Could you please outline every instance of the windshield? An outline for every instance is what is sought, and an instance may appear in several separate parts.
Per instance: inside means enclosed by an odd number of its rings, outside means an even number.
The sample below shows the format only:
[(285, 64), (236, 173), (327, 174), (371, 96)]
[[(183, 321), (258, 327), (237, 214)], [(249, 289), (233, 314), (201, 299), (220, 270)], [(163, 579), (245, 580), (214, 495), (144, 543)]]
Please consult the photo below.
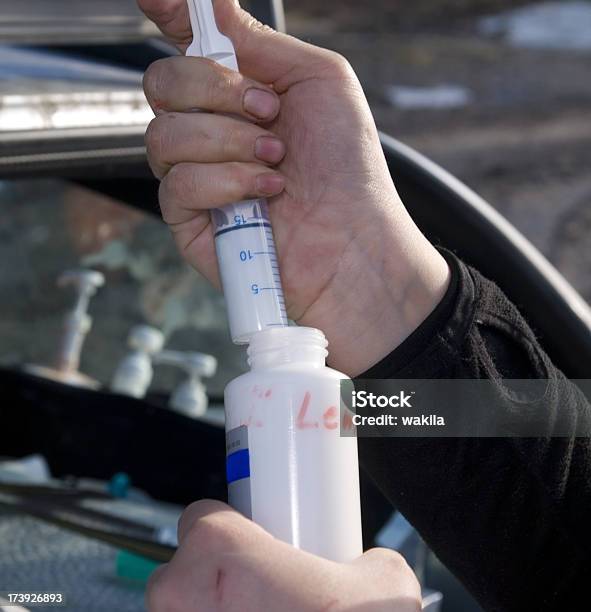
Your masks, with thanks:
[[(0, 292), (11, 299), (3, 299), (0, 304), (0, 365), (53, 364), (63, 331), (63, 318), (75, 303), (75, 291), (72, 287), (58, 288), (56, 280), (65, 270), (83, 267), (102, 271), (107, 281), (91, 300), (89, 311), (94, 323), (82, 350), (81, 371), (108, 386), (118, 363), (128, 353), (127, 336), (133, 326), (143, 322), (164, 331), (167, 348), (188, 351), (198, 351), (214, 355), (219, 363), (217, 375), (207, 384), (210, 394), (220, 397), (227, 382), (245, 368), (244, 351), (232, 345), (227, 327), (223, 297), (192, 269), (182, 263), (167, 228), (159, 218), (135, 210), (118, 201), (64, 181), (43, 179), (0, 182), (0, 259), (3, 263), (0, 278)], [(152, 390), (169, 391), (182, 376), (177, 370), (157, 366)]]

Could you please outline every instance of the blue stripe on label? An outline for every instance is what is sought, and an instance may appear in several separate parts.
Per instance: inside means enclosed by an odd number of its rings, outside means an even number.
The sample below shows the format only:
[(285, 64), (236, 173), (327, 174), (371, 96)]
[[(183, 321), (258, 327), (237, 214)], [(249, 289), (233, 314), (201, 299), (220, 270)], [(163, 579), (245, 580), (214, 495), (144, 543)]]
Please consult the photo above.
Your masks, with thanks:
[(242, 449), (228, 455), (226, 461), (226, 468), (227, 482), (229, 484), (235, 481), (250, 477), (249, 453), (249, 449)]

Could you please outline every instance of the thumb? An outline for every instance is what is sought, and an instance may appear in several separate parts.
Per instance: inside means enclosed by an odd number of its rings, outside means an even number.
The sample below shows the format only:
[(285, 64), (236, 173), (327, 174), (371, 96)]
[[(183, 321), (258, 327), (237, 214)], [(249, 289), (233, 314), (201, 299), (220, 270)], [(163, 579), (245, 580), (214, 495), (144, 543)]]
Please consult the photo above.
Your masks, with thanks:
[(241, 73), (263, 83), (274, 84), (279, 91), (285, 90), (294, 83), (310, 76), (311, 66), (327, 61), (337, 55), (332, 52), (306, 43), (286, 34), (278, 32), (267, 26), (262, 24), (246, 11), (240, 8), (237, 0), (214, 0), (214, 9), (217, 25), (221, 32), (230, 38), (234, 45)]

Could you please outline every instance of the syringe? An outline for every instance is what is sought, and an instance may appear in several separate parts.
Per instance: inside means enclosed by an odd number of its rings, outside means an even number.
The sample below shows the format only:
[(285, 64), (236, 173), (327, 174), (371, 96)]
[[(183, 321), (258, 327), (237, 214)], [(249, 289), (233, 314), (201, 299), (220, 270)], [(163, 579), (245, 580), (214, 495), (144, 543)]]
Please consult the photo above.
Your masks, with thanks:
[[(235, 344), (247, 344), (255, 332), (275, 327), (286, 327), (288, 323), (278, 263), (266, 199), (256, 199), (230, 204), (212, 211), (211, 215), (221, 280), (227, 306), (231, 336)], [(234, 70), (239, 69), (232, 41), (218, 31), (211, 0), (187, 0), (194, 39), (186, 52), (186, 56), (199, 56), (208, 58)]]
[[(325, 367), (327, 341), (320, 330), (288, 326), (276, 254), (266, 201), (260, 199), (228, 205), (212, 212), (219, 267), (228, 310), (232, 337), (235, 343), (248, 343), (251, 370), (229, 383), (225, 390), (226, 466), (229, 504), (277, 538), (317, 555), (339, 562), (350, 562), (362, 553), (359, 481), (356, 436), (340, 436), (341, 383), (348, 380), (345, 375)], [(194, 39), (186, 54), (206, 57), (237, 71), (237, 61), (231, 41), (220, 33), (216, 24), (211, 0), (188, 0)]]

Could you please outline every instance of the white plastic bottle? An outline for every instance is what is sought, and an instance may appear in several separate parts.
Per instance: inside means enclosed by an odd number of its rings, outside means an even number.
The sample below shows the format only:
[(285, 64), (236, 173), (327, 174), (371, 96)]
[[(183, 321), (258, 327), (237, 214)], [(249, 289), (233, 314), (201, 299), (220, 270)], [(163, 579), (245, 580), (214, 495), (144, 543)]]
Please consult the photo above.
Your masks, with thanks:
[(347, 376), (325, 366), (327, 342), (322, 332), (313, 328), (287, 327), (262, 331), (253, 335), (248, 350), (251, 371), (230, 382), (225, 391), (227, 466), (229, 503), (278, 538), (307, 551), (338, 562), (350, 561), (362, 553), (359, 481), (356, 437), (341, 437), (340, 383)]
[(156, 328), (146, 325), (137, 325), (131, 329), (128, 339), (128, 345), (132, 350), (119, 364), (114, 374), (111, 384), (111, 391), (137, 398), (144, 398), (153, 378), (153, 372), (152, 361), (155, 355), (161, 351), (165, 341), (164, 334)]

